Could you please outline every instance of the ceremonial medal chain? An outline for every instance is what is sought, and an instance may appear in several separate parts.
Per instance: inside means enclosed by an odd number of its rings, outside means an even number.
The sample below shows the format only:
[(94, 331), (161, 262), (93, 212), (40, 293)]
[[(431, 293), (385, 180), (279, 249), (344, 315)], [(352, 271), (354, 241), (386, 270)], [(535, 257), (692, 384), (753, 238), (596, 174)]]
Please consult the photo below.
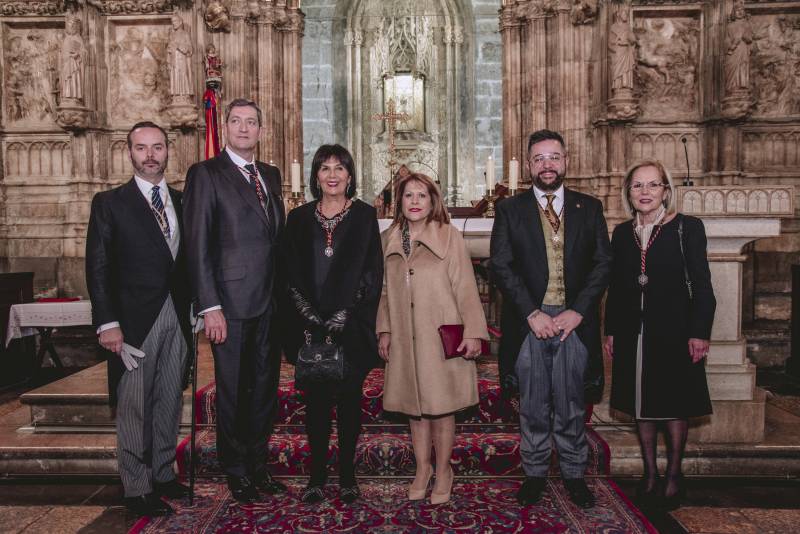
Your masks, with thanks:
[(316, 218), (322, 227), (326, 234), (326, 246), (324, 250), (324, 254), (326, 257), (330, 257), (334, 254), (333, 245), (333, 233), (338, 225), (349, 212), (350, 204), (348, 201), (342, 210), (332, 218), (328, 218), (323, 215), (321, 209), (321, 201), (317, 203), (315, 214)]
[(640, 265), (640, 273), (637, 280), (640, 286), (643, 288), (647, 285), (649, 279), (646, 273), (646, 256), (649, 249), (654, 241), (661, 231), (662, 225), (660, 224), (655, 227), (652, 233), (645, 248), (642, 247), (641, 241), (637, 233), (634, 225), (632, 225), (634, 237), (636, 243), (640, 249), (640, 256), (641, 260)]
[(159, 225), (164, 236), (168, 238), (170, 237), (170, 231), (169, 222), (167, 216), (165, 212), (163, 213), (151, 206), (151, 210), (156, 218)]
[(556, 220), (554, 221), (550, 212), (546, 208), (542, 208), (541, 204), (537, 203), (540, 210), (544, 213), (545, 217), (550, 225), (552, 229), (552, 233), (551, 240), (554, 245), (557, 245), (561, 239), (558, 233), (560, 226), (561, 213), (563, 215), (563, 205), (560, 213), (556, 215)]

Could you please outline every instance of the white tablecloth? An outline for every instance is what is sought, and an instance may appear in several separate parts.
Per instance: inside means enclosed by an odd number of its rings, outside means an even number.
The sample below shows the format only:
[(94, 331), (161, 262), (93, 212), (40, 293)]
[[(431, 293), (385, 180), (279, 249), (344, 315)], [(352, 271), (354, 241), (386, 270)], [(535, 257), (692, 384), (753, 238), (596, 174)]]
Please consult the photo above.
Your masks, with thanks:
[(88, 325), (92, 325), (91, 306), (90, 300), (63, 302), (15, 304), (11, 306), (5, 343), (6, 347), (13, 339), (36, 334), (36, 327), (60, 327)]

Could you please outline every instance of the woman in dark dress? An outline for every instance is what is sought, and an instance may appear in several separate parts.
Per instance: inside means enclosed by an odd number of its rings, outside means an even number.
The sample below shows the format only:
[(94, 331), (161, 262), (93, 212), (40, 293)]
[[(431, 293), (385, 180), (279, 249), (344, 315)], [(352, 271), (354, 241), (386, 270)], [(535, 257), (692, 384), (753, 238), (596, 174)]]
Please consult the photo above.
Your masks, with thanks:
[(627, 172), (622, 189), (623, 205), (633, 218), (617, 226), (612, 235), (613, 267), (606, 308), (606, 350), (613, 358), (611, 406), (636, 418), (645, 474), (638, 490), (641, 498), (652, 502), (658, 491), (658, 473), (656, 463), (657, 425), (664, 422), (667, 434), (668, 453), (663, 505), (669, 508), (677, 507), (682, 494), (681, 463), (688, 430), (688, 418), (711, 414), (711, 406), (705, 373), (705, 364), (716, 304), (706, 252), (706, 237), (702, 220), (676, 213), (674, 189), (670, 175), (659, 161), (643, 161), (635, 165)]
[(354, 455), (359, 434), (363, 382), (369, 370), (380, 364), (375, 333), (377, 309), (381, 294), (383, 274), (382, 250), (375, 208), (353, 198), (356, 189), (353, 159), (346, 149), (338, 145), (323, 145), (317, 151), (312, 162), (310, 188), (316, 200), (292, 210), (288, 216), (285, 234), (285, 273), (289, 289), (287, 312), (284, 318), (284, 348), (287, 359), (294, 364), (308, 332), (313, 340), (320, 341), (330, 335), (344, 350), (345, 380), (308, 385), (303, 392), (306, 405), (306, 426), (311, 452), (311, 477), (301, 499), (306, 502), (318, 502), (326, 498), (323, 489), (327, 479), (327, 457), (331, 426), (331, 409), (336, 406), (338, 433), (340, 499), (353, 503), (360, 495), (355, 476)]

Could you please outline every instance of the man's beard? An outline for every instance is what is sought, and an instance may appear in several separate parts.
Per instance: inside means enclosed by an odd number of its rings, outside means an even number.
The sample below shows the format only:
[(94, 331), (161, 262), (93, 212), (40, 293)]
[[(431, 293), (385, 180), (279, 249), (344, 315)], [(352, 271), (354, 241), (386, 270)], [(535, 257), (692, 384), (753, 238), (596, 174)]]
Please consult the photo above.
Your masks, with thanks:
[(136, 163), (132, 160), (132, 164), (138, 176), (144, 178), (148, 178), (155, 177), (163, 175), (168, 163), (168, 156), (158, 167), (156, 170), (152, 170), (146, 166), (149, 163), (154, 163), (158, 164), (158, 162), (154, 160), (147, 160), (140, 165)]
[(547, 192), (552, 191), (556, 191), (563, 183), (565, 177), (565, 173), (557, 173), (555, 180), (550, 183), (545, 183), (539, 175), (542, 173), (537, 173), (539, 174), (534, 175), (533, 180), (534, 185), (539, 189)]

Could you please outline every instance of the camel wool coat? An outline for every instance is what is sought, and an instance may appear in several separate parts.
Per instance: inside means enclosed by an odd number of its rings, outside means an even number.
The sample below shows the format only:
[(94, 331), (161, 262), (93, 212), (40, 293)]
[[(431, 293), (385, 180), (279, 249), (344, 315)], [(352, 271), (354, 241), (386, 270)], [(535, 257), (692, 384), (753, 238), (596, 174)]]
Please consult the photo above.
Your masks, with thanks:
[(377, 333), (391, 332), (389, 361), (386, 366), (383, 405), (385, 410), (415, 416), (434, 416), (450, 414), (478, 403), (476, 362), (462, 358), (445, 359), (438, 327), (445, 324), (464, 324), (464, 338), (488, 339), (487, 327), (470, 258), (462, 234), (449, 223), (430, 222), (411, 244), (411, 255), (407, 259), (403, 251), (401, 227), (394, 225), (382, 233), (384, 257), (384, 284), (377, 317)]

